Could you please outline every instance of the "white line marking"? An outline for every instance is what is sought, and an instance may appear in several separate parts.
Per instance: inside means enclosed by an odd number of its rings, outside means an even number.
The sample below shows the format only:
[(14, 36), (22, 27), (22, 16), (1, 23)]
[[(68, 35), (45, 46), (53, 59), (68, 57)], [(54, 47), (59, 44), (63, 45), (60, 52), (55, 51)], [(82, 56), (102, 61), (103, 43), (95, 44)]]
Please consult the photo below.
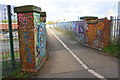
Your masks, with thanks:
[(100, 78), (105, 78), (93, 70), (92, 69), (88, 69), (90, 70), (86, 70), (96, 76), (98, 76)]
[(69, 41), (73, 44), (78, 43), (74, 41), (73, 41)]
[(78, 56), (73, 53), (61, 40), (49, 29), (50, 31), (60, 42), (72, 55), (80, 64), (82, 67), (92, 74), (98, 78), (103, 80), (103, 79), (104, 78), (104, 79), (105, 80), (108, 80), (106, 79), (105, 78), (106, 77), (103, 77), (103, 76), (99, 74), (93, 70), (88, 68), (88, 66), (79, 58), (78, 57)]

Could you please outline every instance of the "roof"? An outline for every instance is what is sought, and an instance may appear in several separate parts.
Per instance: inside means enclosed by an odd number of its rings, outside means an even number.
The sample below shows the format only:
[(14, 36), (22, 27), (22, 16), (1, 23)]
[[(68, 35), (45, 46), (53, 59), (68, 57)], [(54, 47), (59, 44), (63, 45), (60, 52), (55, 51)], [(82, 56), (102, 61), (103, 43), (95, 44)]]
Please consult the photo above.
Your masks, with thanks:
[[(0, 24), (0, 29), (9, 29), (8, 24)], [(14, 23), (13, 25), (12, 23), (12, 29), (18, 29), (18, 25)]]

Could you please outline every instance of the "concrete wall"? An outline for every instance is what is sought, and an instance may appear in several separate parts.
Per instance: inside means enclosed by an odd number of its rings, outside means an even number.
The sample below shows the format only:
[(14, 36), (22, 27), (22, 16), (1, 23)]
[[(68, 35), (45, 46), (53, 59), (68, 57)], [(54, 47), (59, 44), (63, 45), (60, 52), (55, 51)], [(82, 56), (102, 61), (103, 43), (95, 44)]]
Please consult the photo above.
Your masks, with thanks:
[(80, 42), (84, 44), (86, 44), (90, 46), (91, 47), (98, 49), (102, 49), (106, 47), (109, 43), (110, 33), (110, 21), (105, 18), (101, 19), (99, 19), (94, 22), (92, 21), (88, 23), (88, 21), (77, 21), (65, 22), (57, 23), (55, 24), (55, 28), (58, 28), (62, 30), (71, 31), (74, 35), (75, 38)]

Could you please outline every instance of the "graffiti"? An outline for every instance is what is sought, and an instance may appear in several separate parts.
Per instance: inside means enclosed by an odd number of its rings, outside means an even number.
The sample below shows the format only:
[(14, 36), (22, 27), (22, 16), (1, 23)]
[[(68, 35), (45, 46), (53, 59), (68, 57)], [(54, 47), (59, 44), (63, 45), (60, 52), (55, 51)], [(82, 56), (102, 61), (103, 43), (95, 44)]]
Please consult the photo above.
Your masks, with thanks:
[(104, 47), (107, 47), (108, 43), (109, 45), (110, 33), (110, 21), (105, 19), (103, 20), (105, 21), (103, 21), (105, 25), (103, 32), (103, 41), (104, 45), (103, 43)]
[(14, 9), (17, 14), (18, 26), (19, 43), (20, 43), (19, 45), (20, 55), (22, 67), (22, 71), (26, 71), (37, 72), (43, 62), (42, 62), (45, 56), (46, 46), (46, 32), (45, 25), (41, 24), (42, 23), (41, 21), (46, 18), (46, 13), (44, 12), (42, 12), (42, 14), (44, 17), (45, 18), (41, 18), (41, 8), (34, 6), (30, 6), (32, 5), (28, 6), (17, 7)]
[(40, 25), (38, 30), (39, 30), (38, 36), (38, 40), (39, 44), (38, 46), (40, 49), (40, 54), (43, 58), (45, 54), (44, 49), (45, 51), (45, 35), (46, 37), (45, 33), (45, 29), (43, 28), (45, 28), (43, 24), (41, 25)]
[(34, 13), (34, 27), (37, 28), (40, 24), (40, 14), (34, 12), (33, 15)]
[[(32, 49), (33, 47), (32, 46), (32, 42), (31, 44), (32, 40), (32, 37), (28, 35), (32, 34), (28, 31), (26, 30), (19, 30), (19, 33), (20, 37), (19, 35), (20, 41), (19, 39), (20, 43), (20, 52), (22, 56), (23, 54), (25, 58), (22, 59), (23, 62), (21, 63), (31, 63), (32, 61), (32, 54), (33, 56), (32, 51), (33, 53)], [(28, 54), (28, 58), (27, 56)], [(26, 56), (25, 57), (25, 55), (26, 55)]]
[(41, 25), (38, 26), (38, 31), (39, 33), (37, 35), (37, 39), (38, 43), (37, 47), (39, 48), (39, 53), (37, 53), (36, 63), (36, 67), (39, 68), (40, 67), (40, 63), (43, 59), (45, 57), (46, 49), (46, 36), (45, 32), (46, 34), (45, 23), (44, 25), (41, 21)]
[[(33, 13), (19, 13), (18, 16), (18, 22), (19, 28), (23, 28), (21, 29), (25, 28), (33, 28), (34, 24), (33, 26), (34, 22), (33, 24)], [(28, 26), (29, 26), (30, 27), (28, 27)]]
[(103, 32), (101, 30), (97, 30), (96, 37), (94, 40), (94, 43), (93, 41), (92, 46), (96, 47), (97, 48), (103, 48)]
[[(46, 51), (46, 34), (45, 23), (40, 22), (40, 14), (38, 13), (33, 12), (35, 13), (19, 13), (18, 16), (19, 34), (20, 50), (21, 55), (22, 65), (24, 65), (24, 67), (22, 68), (34, 68), (36, 66), (38, 70), (40, 68), (40, 64), (43, 59), (44, 59)], [(33, 67), (27, 65), (25, 65), (23, 64), (29, 64), (35, 66)], [(34, 18), (34, 22), (33, 20)]]
[(39, 37), (40, 39), (39, 35), (39, 31), (40, 19), (40, 14), (36, 13), (34, 13), (34, 28), (35, 26), (34, 30), (35, 34), (34, 32), (35, 37), (34, 35), (35, 43), (35, 47), (36, 49), (35, 54), (37, 55), (36, 58), (37, 60), (39, 53), (40, 55), (40, 50), (39, 43), (40, 45)]
[(77, 32), (78, 36), (77, 34), (78, 38), (78, 39), (80, 42), (84, 42), (85, 41), (85, 37), (84, 33), (85, 35), (84, 28), (84, 22), (80, 21), (82, 22), (78, 22)]
[(91, 41), (94, 41), (90, 44), (94, 47), (99, 48), (103, 48), (103, 31), (102, 31), (104, 28), (104, 24), (101, 22), (97, 22), (99, 23), (95, 24), (96, 30), (96, 32), (92, 34), (95, 34), (95, 38)]
[(90, 24), (87, 26), (88, 28), (87, 32), (86, 30), (87, 41), (89, 45), (92, 45), (94, 38), (95, 40), (97, 30), (95, 25), (91, 24)]
[[(98, 49), (102, 49), (108, 45), (109, 44), (110, 26), (110, 21), (105, 18), (101, 18), (103, 19), (93, 20), (87, 20), (81, 21), (67, 22), (63, 22), (54, 24), (53, 26), (58, 27), (58, 28), (63, 30), (72, 31), (75, 36), (75, 38), (79, 41), (84, 44), (88, 44), (90, 46)], [(62, 25), (63, 23), (65, 25)], [(62, 26), (62, 29), (61, 27)]]
[[(30, 65), (34, 64), (35, 60), (34, 58), (35, 52), (34, 46), (33, 46), (35, 41), (34, 38), (34, 34), (35, 36), (34, 31), (34, 30), (38, 27), (34, 26), (33, 17), (34, 19), (33, 14), (34, 13), (18, 13), (18, 19), (19, 31), (18, 29), (19, 33), (19, 37), (20, 41), (19, 39), (20, 45), (20, 54), (22, 55), (21, 59), (22, 61), (22, 65), (24, 65), (24, 68), (29, 68), (31, 67), (23, 64), (30, 64), (28, 65), (32, 64)], [(34, 66), (35, 68), (35, 65)]]
[(46, 51), (45, 53), (46, 49), (46, 34), (45, 23), (44, 22), (40, 22), (40, 14), (36, 13), (34, 13), (34, 22), (35, 24), (34, 25), (36, 30), (35, 31), (35, 35), (34, 33), (35, 37), (35, 41), (37, 42), (35, 42), (36, 54), (35, 52), (36, 56), (36, 67), (39, 68), (40, 68), (40, 63), (43, 59), (45, 56)]

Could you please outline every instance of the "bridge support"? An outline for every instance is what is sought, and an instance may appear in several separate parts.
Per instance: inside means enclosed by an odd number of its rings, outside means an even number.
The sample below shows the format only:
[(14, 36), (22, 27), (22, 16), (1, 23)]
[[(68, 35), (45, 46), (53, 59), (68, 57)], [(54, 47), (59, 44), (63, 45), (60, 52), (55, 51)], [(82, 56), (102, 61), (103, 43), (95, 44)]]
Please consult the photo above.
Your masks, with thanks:
[[(18, 23), (18, 27), (19, 43), (19, 48), (21, 63), (22, 67), (22, 71), (38, 72), (38, 71), (41, 67), (44, 62), (45, 62), (47, 54), (46, 53), (46, 35), (45, 20), (43, 23), (40, 19), (42, 18), (41, 13), (41, 8), (31, 5), (29, 5), (25, 6), (15, 7), (14, 10), (17, 14)], [(44, 11), (44, 17), (46, 20), (46, 14)]]

